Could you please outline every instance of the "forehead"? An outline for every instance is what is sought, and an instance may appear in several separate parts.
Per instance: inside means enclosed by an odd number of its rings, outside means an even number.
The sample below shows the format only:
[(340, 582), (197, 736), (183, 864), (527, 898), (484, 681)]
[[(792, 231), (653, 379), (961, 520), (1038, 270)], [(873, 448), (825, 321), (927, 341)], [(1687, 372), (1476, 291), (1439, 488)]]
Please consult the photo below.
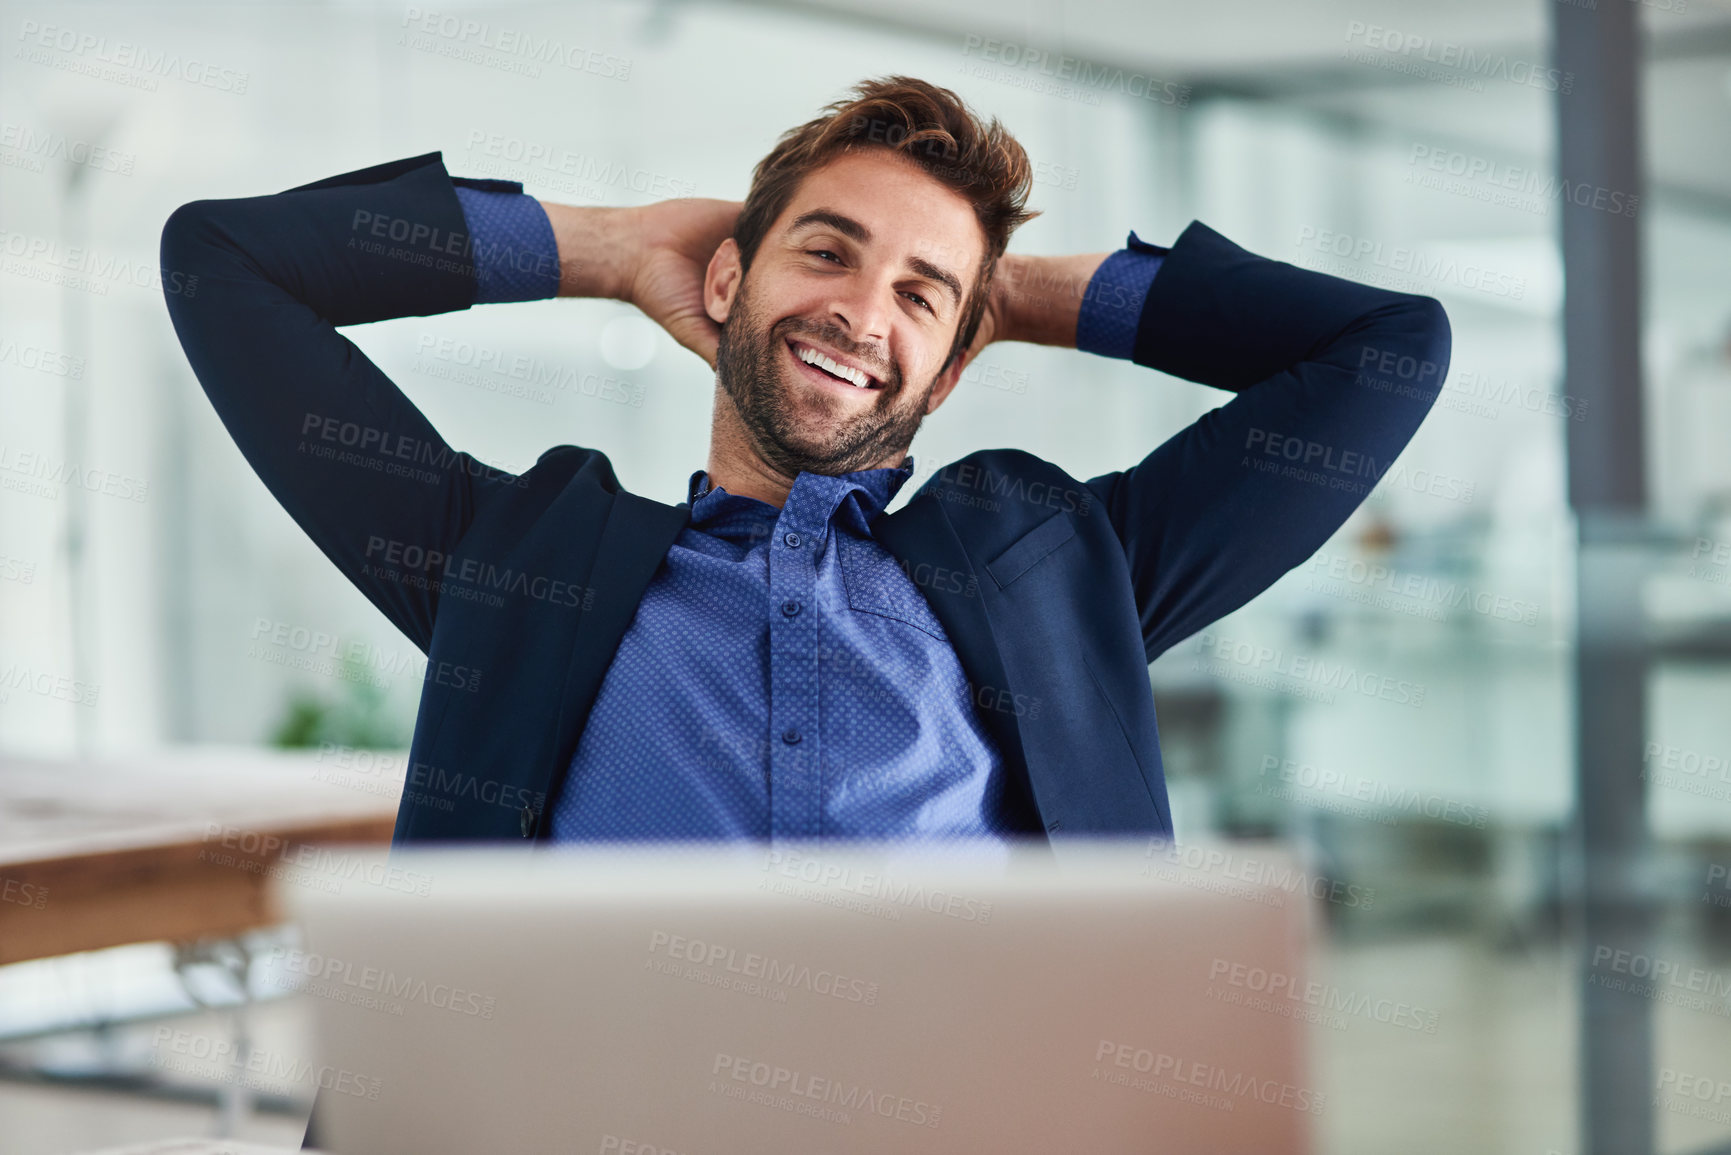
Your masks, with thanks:
[(964, 275), (977, 265), (986, 251), (984, 237), (970, 201), (921, 169), (916, 163), (883, 148), (851, 150), (806, 175), (777, 222), (776, 230), (784, 230), (803, 213), (820, 208), (839, 212), (863, 224), (871, 232), (871, 246), (892, 249), (899, 255), (922, 257)]

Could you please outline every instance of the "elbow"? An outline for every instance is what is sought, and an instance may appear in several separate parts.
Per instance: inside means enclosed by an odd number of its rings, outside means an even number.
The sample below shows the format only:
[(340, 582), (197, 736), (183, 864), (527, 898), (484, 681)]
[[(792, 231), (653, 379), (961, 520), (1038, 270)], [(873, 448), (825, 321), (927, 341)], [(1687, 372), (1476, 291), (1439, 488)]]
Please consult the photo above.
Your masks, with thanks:
[(1433, 297), (1412, 296), (1409, 337), (1417, 351), (1425, 378), (1433, 397), (1442, 388), (1447, 376), (1452, 346), (1452, 330), (1446, 311), (1440, 302)]
[(1431, 297), (1418, 297), (1417, 302), (1417, 321), (1422, 341), (1426, 348), (1429, 360), (1438, 366), (1437, 381), (1439, 387), (1446, 376), (1452, 345), (1452, 328), (1445, 309), (1439, 301)]
[(1363, 334), (1363, 343), (1358, 349), (1356, 370), (1381, 382), (1380, 387), (1420, 405), (1427, 412), (1444, 386), (1450, 365), (1452, 334), (1449, 319), (1441, 303), (1430, 296), (1402, 295), (1378, 311), (1370, 327)]
[(217, 202), (207, 200), (190, 202), (177, 208), (164, 223), (159, 245), (159, 269), (161, 282), (171, 315), (197, 297), (200, 281), (208, 276), (213, 240), (217, 234), (211, 210)]
[(159, 247), (159, 257), (165, 270), (184, 262), (201, 242), (209, 222), (208, 201), (194, 201), (182, 205), (169, 216), (162, 229)]

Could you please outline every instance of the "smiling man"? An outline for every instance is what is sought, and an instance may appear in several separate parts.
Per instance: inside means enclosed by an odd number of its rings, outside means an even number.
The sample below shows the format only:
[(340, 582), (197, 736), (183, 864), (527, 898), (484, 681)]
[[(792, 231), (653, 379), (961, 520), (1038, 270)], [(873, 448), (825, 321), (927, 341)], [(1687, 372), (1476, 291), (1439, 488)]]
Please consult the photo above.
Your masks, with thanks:
[[(430, 658), (396, 841), (989, 839), (1171, 832), (1147, 662), (1255, 596), (1329, 539), (1417, 430), (1447, 371), (1449, 325), (1435, 300), (1374, 289), (1254, 256), (1195, 222), (1166, 250), (1134, 237), (1118, 252), (1050, 258), (1006, 254), (1011, 233), (1029, 217), (1030, 163), (998, 122), (982, 123), (951, 92), (907, 77), (868, 82), (783, 138), (757, 166), (746, 202), (682, 199), (628, 210), (539, 203), (510, 182), (454, 180), (432, 153), (268, 196), (184, 205), (163, 231), (163, 269), (198, 277), (199, 293), (168, 296), (169, 311), (195, 373), (250, 465), (325, 553)], [(553, 295), (609, 297), (633, 303), (716, 369), (709, 459), (677, 506), (623, 491), (604, 453), (561, 444), (515, 476), (452, 449), (393, 382), (338, 332), (341, 326)], [(895, 514), (885, 510), (912, 472), (911, 441), (991, 341), (1029, 341), (1122, 358), (1236, 394), (1127, 469), (1082, 481), (1023, 451), (986, 449), (943, 467)], [(1360, 368), (1410, 364), (1410, 389), (1376, 388)]]
[[(706, 299), (711, 315), (728, 322), (721, 336), (714, 441), (765, 500), (778, 504), (801, 472), (831, 475), (899, 465), (924, 416), (954, 387), (953, 379), (938, 392), (938, 376), (954, 349), (974, 262), (957, 272), (918, 255), (922, 240), (934, 236), (967, 236), (975, 230), (969, 202), (950, 189), (935, 196), (919, 166), (869, 154), (842, 156), (812, 174), (798, 192), (789, 223), (757, 250), (757, 276), (745, 278), (740, 244), (726, 240), (706, 282)], [(895, 205), (918, 205), (918, 211), (902, 216), (883, 210)]]

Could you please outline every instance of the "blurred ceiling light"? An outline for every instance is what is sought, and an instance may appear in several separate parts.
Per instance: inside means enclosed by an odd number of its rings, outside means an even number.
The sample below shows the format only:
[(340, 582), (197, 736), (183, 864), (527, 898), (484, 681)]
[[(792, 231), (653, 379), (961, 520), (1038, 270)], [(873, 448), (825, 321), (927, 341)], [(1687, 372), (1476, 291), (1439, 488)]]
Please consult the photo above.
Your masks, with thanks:
[(602, 357), (611, 368), (626, 371), (641, 369), (654, 358), (657, 328), (642, 316), (619, 316), (608, 321), (600, 334), (599, 346)]

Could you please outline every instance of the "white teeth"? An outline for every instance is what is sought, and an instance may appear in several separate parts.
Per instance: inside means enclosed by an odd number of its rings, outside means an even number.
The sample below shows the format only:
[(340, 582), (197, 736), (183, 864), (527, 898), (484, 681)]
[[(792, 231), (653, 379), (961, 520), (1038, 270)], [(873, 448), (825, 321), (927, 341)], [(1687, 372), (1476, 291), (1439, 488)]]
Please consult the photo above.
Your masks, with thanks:
[(841, 377), (858, 388), (870, 388), (869, 379), (862, 371), (842, 365), (825, 355), (808, 348), (801, 347), (796, 351), (799, 358), (806, 363), (816, 365), (837, 376)]

